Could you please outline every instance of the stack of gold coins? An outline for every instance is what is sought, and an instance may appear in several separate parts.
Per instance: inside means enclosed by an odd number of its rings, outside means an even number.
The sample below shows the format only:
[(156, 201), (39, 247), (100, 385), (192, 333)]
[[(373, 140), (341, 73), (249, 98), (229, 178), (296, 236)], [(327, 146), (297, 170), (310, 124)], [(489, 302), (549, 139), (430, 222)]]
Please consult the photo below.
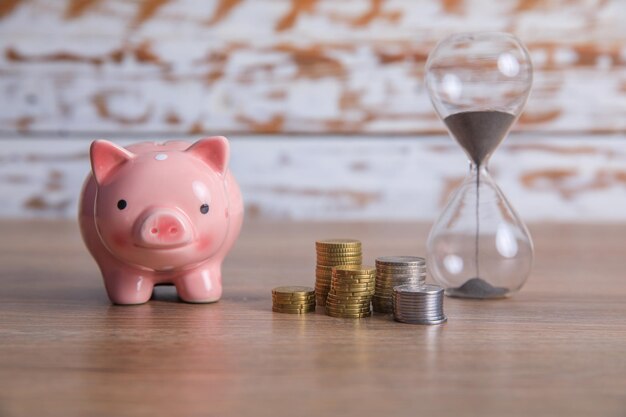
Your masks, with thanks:
[(326, 314), (333, 317), (354, 318), (367, 317), (371, 315), (371, 298), (374, 293), (375, 287), (376, 271), (375, 267), (362, 266), (358, 265), (343, 265), (332, 268), (331, 288), (326, 299)]
[(393, 313), (392, 303), (393, 288), (400, 285), (412, 285), (417, 286), (425, 283), (426, 275), (426, 262), (424, 258), (413, 256), (385, 256), (376, 259), (376, 289), (372, 301), (374, 311), (380, 313)]
[(362, 261), (361, 242), (354, 239), (328, 239), (326, 240), (318, 240), (315, 245), (317, 254), (316, 277), (315, 289), (317, 304), (323, 306), (326, 304), (326, 299), (331, 285), (332, 267), (340, 265), (360, 265)]
[(315, 311), (315, 293), (313, 288), (301, 286), (285, 286), (272, 289), (272, 300), (273, 302), (272, 311), (281, 313), (298, 314), (303, 314)]

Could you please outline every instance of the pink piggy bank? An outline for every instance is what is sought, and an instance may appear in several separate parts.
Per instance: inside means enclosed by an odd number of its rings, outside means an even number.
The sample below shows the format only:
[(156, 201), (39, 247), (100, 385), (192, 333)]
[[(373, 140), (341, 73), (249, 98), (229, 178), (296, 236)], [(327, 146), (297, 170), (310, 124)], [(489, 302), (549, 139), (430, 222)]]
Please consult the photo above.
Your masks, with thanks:
[(174, 284), (181, 299), (191, 303), (208, 303), (218, 301), (222, 295), (221, 264), (237, 238), (243, 221), (243, 204), (238, 184), (228, 170), (229, 144), (225, 137), (213, 137), (200, 140), (190, 146), (188, 142), (142, 143), (123, 148), (105, 140), (93, 141), (90, 151), (92, 174), (87, 179), (83, 188), (79, 211), (79, 221), (82, 235), (88, 249), (100, 268), (110, 301), (117, 304), (139, 304), (149, 301), (155, 284)]

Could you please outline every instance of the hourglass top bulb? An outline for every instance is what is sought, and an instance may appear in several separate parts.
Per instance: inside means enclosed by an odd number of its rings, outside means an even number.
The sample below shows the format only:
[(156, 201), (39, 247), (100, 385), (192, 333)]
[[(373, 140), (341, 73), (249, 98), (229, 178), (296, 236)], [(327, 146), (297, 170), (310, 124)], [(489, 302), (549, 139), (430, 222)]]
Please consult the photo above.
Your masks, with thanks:
[(426, 85), (433, 105), (452, 135), (462, 147), (471, 161), (478, 166), (484, 164), (503, 139), (523, 109), (532, 86), (532, 66), (528, 52), (518, 39), (509, 34), (497, 32), (482, 32), (451, 35), (439, 43), (429, 56), (426, 66)]

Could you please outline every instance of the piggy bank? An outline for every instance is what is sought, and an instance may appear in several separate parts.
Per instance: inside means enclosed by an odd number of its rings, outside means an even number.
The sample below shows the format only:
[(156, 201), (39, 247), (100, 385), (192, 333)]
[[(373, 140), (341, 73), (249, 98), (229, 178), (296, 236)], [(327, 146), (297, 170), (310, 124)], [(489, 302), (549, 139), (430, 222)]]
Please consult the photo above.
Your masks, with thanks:
[(124, 148), (103, 140), (94, 141), (90, 147), (91, 172), (83, 187), (79, 211), (79, 221), (82, 237), (89, 251), (99, 266), (109, 298), (114, 304), (141, 304), (149, 300), (156, 284), (174, 284), (181, 300), (192, 303), (208, 303), (218, 301), (222, 295), (221, 264), (237, 238), (243, 221), (243, 203), (238, 185), (228, 169), (229, 143), (225, 137), (210, 137), (198, 141), (192, 145), (182, 141), (171, 141), (164, 143), (140, 143)]

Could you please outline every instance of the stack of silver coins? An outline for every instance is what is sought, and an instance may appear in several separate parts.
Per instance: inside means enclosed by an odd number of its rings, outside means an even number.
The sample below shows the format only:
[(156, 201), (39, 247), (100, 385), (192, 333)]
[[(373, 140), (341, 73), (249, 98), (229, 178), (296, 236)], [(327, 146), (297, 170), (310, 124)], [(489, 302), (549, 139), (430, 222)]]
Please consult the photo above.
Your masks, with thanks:
[(376, 274), (375, 293), (372, 299), (372, 303), (374, 311), (380, 313), (393, 313), (392, 303), (393, 287), (401, 285), (417, 285), (424, 284), (426, 277), (426, 262), (424, 258), (412, 256), (385, 256), (376, 259)]
[(406, 285), (398, 286), (393, 289), (393, 312), (395, 320), (404, 323), (434, 325), (444, 323), (447, 319), (443, 310), (444, 289), (438, 285), (425, 284), (423, 285)]

